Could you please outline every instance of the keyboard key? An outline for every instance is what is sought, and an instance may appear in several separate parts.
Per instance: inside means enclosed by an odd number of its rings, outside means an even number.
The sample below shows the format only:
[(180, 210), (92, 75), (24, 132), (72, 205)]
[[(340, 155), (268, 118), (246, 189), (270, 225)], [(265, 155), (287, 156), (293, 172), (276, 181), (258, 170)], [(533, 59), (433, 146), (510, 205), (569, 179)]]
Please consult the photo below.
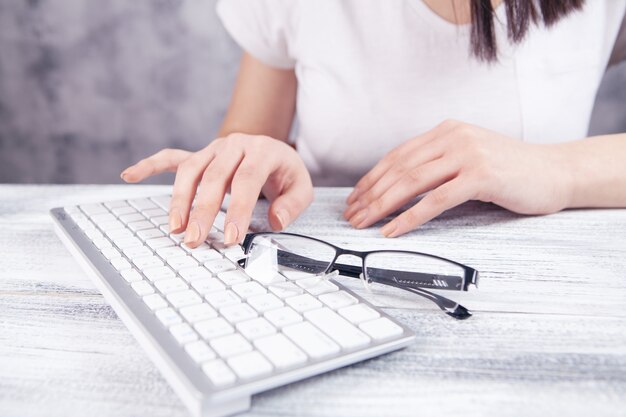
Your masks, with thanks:
[(219, 211), (216, 216), (213, 225), (213, 227), (223, 232), (224, 231), (225, 213), (221, 211)]
[(266, 292), (265, 288), (256, 282), (250, 281), (238, 284), (232, 286), (232, 290), (243, 299), (246, 299), (252, 296), (263, 294), (267, 293)]
[(84, 231), (85, 235), (91, 240), (102, 239), (104, 238), (104, 235), (98, 230), (94, 228), (93, 229), (89, 229)]
[(117, 217), (124, 215), (137, 213), (135, 209), (129, 206), (122, 206), (124, 207), (120, 207), (112, 208), (111, 211), (114, 215), (119, 216)]
[(228, 364), (238, 377), (242, 379), (252, 379), (270, 374), (273, 368), (269, 361), (258, 352), (252, 351), (226, 360)]
[(279, 308), (283, 306), (282, 302), (279, 298), (272, 294), (268, 293), (264, 294), (253, 296), (247, 299), (247, 303), (259, 312), (262, 313), (270, 310)]
[(147, 229), (141, 230), (136, 233), (138, 238), (142, 239), (140, 240), (145, 240), (155, 238), (162, 237), (165, 235), (164, 234), (161, 230), (154, 228), (150, 229)]
[(157, 255), (166, 260), (170, 258), (185, 256), (186, 255), (184, 251), (179, 247), (175, 246), (169, 246), (167, 247), (163, 247), (156, 250)]
[(167, 237), (159, 237), (161, 238), (147, 239), (145, 242), (148, 246), (154, 250), (165, 247), (171, 246), (175, 246), (174, 241), (173, 241)]
[(109, 211), (101, 204), (85, 204), (79, 206), (82, 211), (87, 215), (89, 216), (98, 214), (102, 213), (106, 213)]
[(215, 386), (220, 387), (227, 386), (233, 384), (236, 380), (236, 376), (224, 362), (220, 360), (214, 360), (203, 364), (202, 369), (209, 379)]
[[(228, 286), (232, 286), (236, 284), (243, 283), (248, 281), (251, 279), (245, 273), (239, 270), (233, 270), (231, 271), (221, 272), (217, 274), (218, 278)], [(207, 266), (209, 269), (211, 268)]]
[(177, 257), (167, 258), (167, 262), (169, 266), (176, 270), (198, 266), (198, 262), (190, 256), (181, 256)]
[(158, 267), (164, 266), (164, 262), (157, 256), (152, 255), (150, 256), (133, 258), (132, 261), (135, 266), (141, 270)]
[(233, 334), (225, 336), (210, 341), (211, 346), (220, 357), (226, 358), (241, 354), (252, 350), (252, 345), (242, 336), (238, 334)]
[(112, 247), (108, 247), (110, 248), (105, 248), (101, 250), (101, 253), (109, 260), (116, 258), (121, 257), (121, 253), (116, 249)]
[(158, 196), (154, 197), (151, 197), (151, 200), (155, 203), (161, 208), (166, 211), (169, 211), (170, 202), (171, 200), (171, 196)]
[(180, 311), (181, 315), (189, 322), (193, 324), (200, 321), (206, 320), (217, 317), (217, 312), (208, 305), (205, 303), (181, 308)]
[(184, 240), (184, 232), (178, 233), (169, 233), (169, 226), (167, 225), (161, 225), (160, 228), (162, 230), (167, 234), (168, 234), (171, 239), (177, 244), (182, 245)]
[(128, 207), (128, 204), (123, 200), (115, 200), (117, 201), (112, 201), (103, 203), (105, 207), (106, 207), (112, 210), (113, 209), (123, 207)]
[(168, 294), (179, 291), (187, 290), (188, 288), (187, 284), (183, 280), (179, 278), (172, 278), (170, 279), (159, 280), (154, 283), (155, 287), (162, 293), (167, 295)]
[(153, 224), (148, 221), (140, 221), (136, 222), (132, 222), (127, 224), (127, 227), (134, 232), (146, 229), (149, 229), (153, 228)]
[(117, 230), (125, 230), (125, 225), (117, 220), (106, 222), (97, 224), (99, 228), (106, 233), (110, 231)]
[(218, 259), (209, 261), (204, 264), (205, 268), (206, 266), (213, 274), (217, 274), (222, 272), (236, 269), (236, 266), (230, 261), (226, 259), (222, 258), (223, 259)]
[(119, 271), (132, 268), (131, 264), (124, 258), (119, 257), (121, 258), (114, 258), (110, 261), (113, 266)]
[[(182, 242), (181, 247), (185, 252), (190, 253), (202, 252), (203, 251), (211, 250), (211, 248), (208, 244), (204, 243), (202, 243), (198, 246), (194, 248), (192, 248), (188, 246), (184, 243), (183, 244)], [(220, 257), (221, 259), (221, 254)]]
[(183, 345), (194, 341), (198, 339), (198, 335), (189, 325), (185, 323), (174, 325), (169, 328), (171, 334), (172, 334), (179, 344)]
[(93, 240), (93, 244), (100, 250), (104, 250), (104, 249), (112, 247), (112, 246), (111, 242), (107, 239), (103, 237), (99, 238), (97, 238)]
[(370, 307), (363, 303), (360, 303), (339, 309), (338, 313), (354, 324), (360, 324), (360, 323), (378, 318), (380, 315), (379, 313)]
[(185, 350), (194, 361), (199, 364), (203, 363), (207, 361), (212, 360), (216, 358), (216, 354), (209, 347), (204, 341), (198, 340), (199, 341), (192, 342), (185, 345)]
[(266, 286), (270, 285), (279, 284), (285, 282), (286, 278), (274, 271), (256, 271), (253, 273), (249, 273), (252, 279)]
[(199, 304), (203, 301), (202, 300), (195, 291), (189, 290), (182, 291), (176, 292), (166, 295), (168, 300), (175, 308), (179, 308), (190, 305)]
[(164, 326), (168, 327), (177, 324), (182, 323), (182, 319), (172, 308), (168, 307), (160, 310), (158, 310), (154, 313)]
[(157, 310), (162, 309), (168, 306), (167, 302), (163, 299), (163, 297), (157, 294), (153, 294), (145, 296), (143, 298), (144, 303), (152, 310)]
[(272, 284), (268, 286), (269, 290), (280, 298), (284, 299), (287, 298), (302, 294), (305, 292), (303, 290), (292, 282), (280, 282), (278, 283)]
[(283, 333), (310, 356), (315, 359), (320, 359), (337, 353), (340, 351), (340, 347), (328, 337), (310, 323), (306, 322), (291, 325), (283, 328)]
[(154, 208), (152, 209), (148, 209), (141, 212), (145, 217), (149, 219), (155, 217), (166, 216), (167, 212), (160, 208)]
[(255, 310), (247, 304), (242, 303), (238, 303), (223, 307), (219, 310), (221, 315), (228, 321), (234, 324), (238, 322), (250, 319), (257, 317), (257, 314)]
[(334, 310), (354, 304), (358, 302), (356, 298), (344, 291), (337, 291), (331, 293), (320, 295), (318, 298), (328, 306)]
[(285, 299), (285, 303), (300, 313), (305, 311), (322, 307), (322, 303), (315, 298), (309, 294), (303, 294), (296, 296)]
[(359, 328), (367, 334), (374, 339), (378, 341), (389, 339), (402, 334), (403, 332), (402, 328), (385, 317), (381, 317), (381, 318), (370, 321), (365, 322), (359, 325)]
[(319, 277), (310, 277), (308, 278), (304, 278), (296, 281), (297, 285), (306, 290), (311, 294), (315, 296), (339, 290), (338, 286), (327, 280)]
[(159, 216), (150, 218), (150, 222), (157, 226), (168, 224), (169, 220), (169, 216), (165, 215), (161, 215), (163, 216)]
[(266, 319), (259, 317), (253, 319), (241, 322), (236, 325), (237, 330), (245, 337), (249, 340), (253, 340), (257, 338), (265, 336), (276, 333), (276, 328), (269, 323)]
[(112, 222), (117, 221), (117, 218), (112, 214), (108, 212), (105, 213), (97, 214), (90, 217), (91, 221), (92, 221), (98, 225), (103, 224), (101, 223)]
[(128, 230), (124, 228), (125, 229), (119, 229), (107, 230), (105, 234), (108, 237), (115, 242), (117, 239), (128, 238), (134, 237), (134, 236), (131, 231)]
[(154, 293), (154, 289), (153, 288), (147, 281), (143, 280), (141, 281), (134, 282), (130, 285), (136, 293), (140, 296), (143, 296), (148, 295)]
[(226, 290), (224, 291), (218, 291), (209, 293), (205, 295), (205, 298), (213, 307), (218, 309), (222, 307), (240, 302), (239, 297), (230, 290)]
[(137, 246), (143, 246), (143, 244), (140, 240), (133, 236), (131, 237), (127, 237), (117, 238), (113, 240), (116, 246), (123, 250), (130, 247)]
[(300, 322), (303, 320), (302, 316), (290, 307), (283, 307), (275, 310), (267, 311), (263, 316), (270, 321), (274, 325), (280, 328), (292, 324)]
[[(181, 269), (179, 273), (186, 281), (190, 282), (196, 280), (208, 278), (212, 278), (212, 273), (205, 268), (199, 266), (197, 267)], [(214, 281), (220, 282), (216, 278)]]
[(210, 250), (206, 250), (195, 252), (191, 252), (193, 257), (200, 263), (204, 263), (212, 260), (221, 259), (222, 255), (218, 252), (212, 249), (208, 249)]
[(119, 216), (119, 220), (125, 224), (126, 224), (133, 222), (144, 221), (147, 219), (142, 215), (140, 213), (134, 212), (134, 213), (122, 215)]
[(254, 346), (269, 359), (276, 368), (282, 369), (292, 367), (297, 365), (304, 364), (307, 360), (306, 354), (301, 350), (286, 337), (282, 334), (276, 334), (274, 335), (258, 339), (254, 341)]
[(194, 325), (194, 327), (199, 334), (206, 340), (211, 340), (218, 337), (233, 333), (234, 329), (227, 321), (220, 317), (217, 318), (199, 322)]
[(154, 268), (149, 268), (142, 271), (146, 278), (153, 282), (164, 279), (173, 278), (177, 275), (169, 268), (167, 267), (158, 267)]
[(120, 272), (122, 276), (126, 281), (130, 283), (140, 281), (143, 279), (141, 275), (137, 270), (133, 269), (127, 269)]
[(196, 291), (202, 295), (205, 295), (212, 292), (221, 291), (226, 289), (223, 283), (222, 283), (216, 278), (202, 278), (204, 279), (199, 279), (191, 281), (191, 285)]
[(145, 246), (133, 246), (131, 247), (125, 248), (123, 251), (126, 256), (132, 259), (136, 258), (153, 256), (151, 255), (153, 254), (151, 250)]
[(309, 311), (304, 313), (305, 318), (320, 329), (329, 336), (344, 349), (355, 349), (369, 344), (371, 340), (367, 335), (336, 313), (328, 308), (325, 307), (320, 309)]
[(157, 206), (150, 199), (146, 198), (138, 198), (140, 199), (136, 199), (128, 200), (128, 203), (132, 206), (139, 211), (142, 211), (148, 209), (157, 208)]

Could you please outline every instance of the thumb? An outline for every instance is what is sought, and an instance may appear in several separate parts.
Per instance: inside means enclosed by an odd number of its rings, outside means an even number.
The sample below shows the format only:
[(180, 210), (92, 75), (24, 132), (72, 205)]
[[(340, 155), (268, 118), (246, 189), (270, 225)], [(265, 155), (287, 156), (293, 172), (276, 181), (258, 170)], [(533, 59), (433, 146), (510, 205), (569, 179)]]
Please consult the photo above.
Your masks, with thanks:
[(291, 223), (310, 205), (313, 200), (313, 189), (310, 177), (308, 175), (300, 176), (279, 194), (271, 204), (268, 213), (268, 219), (272, 230), (277, 231), (283, 230)]

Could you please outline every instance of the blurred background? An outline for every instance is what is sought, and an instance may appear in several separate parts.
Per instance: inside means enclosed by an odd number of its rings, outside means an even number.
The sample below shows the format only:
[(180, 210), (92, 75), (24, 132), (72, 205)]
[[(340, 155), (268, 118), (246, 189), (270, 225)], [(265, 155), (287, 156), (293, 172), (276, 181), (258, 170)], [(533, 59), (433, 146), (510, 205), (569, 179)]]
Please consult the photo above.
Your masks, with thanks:
[[(228, 37), (215, 14), (215, 0), (161, 0), (139, 1), (117, 0), (0, 0), (0, 183), (118, 183), (121, 170), (139, 159), (164, 147), (177, 147), (193, 150), (203, 147), (216, 134), (228, 103), (240, 54), (238, 47)], [(626, 63), (608, 70), (598, 95), (591, 128), (591, 134), (626, 132)], [(151, 181), (158, 183), (171, 183), (172, 175), (163, 175)]]

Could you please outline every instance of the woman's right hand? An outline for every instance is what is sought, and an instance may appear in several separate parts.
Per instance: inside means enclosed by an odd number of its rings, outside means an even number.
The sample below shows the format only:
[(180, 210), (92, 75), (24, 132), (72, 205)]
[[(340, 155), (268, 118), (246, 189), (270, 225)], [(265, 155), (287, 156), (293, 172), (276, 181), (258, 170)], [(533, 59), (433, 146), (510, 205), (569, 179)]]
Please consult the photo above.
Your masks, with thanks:
[(138, 182), (148, 177), (167, 171), (176, 173), (169, 213), (169, 226), (172, 233), (185, 232), (184, 243), (191, 247), (196, 247), (206, 239), (226, 193), (230, 187), (231, 197), (225, 220), (224, 241), (227, 245), (242, 242), (248, 229), (253, 209), (261, 192), (272, 202), (268, 214), (269, 222), (273, 230), (282, 230), (310, 205), (313, 198), (313, 189), (310, 176), (303, 162), (295, 150), (284, 142), (265, 136), (241, 134), (232, 134), (215, 140), (203, 149), (195, 153), (177, 149), (164, 149), (128, 168), (121, 175), (122, 179), (130, 183)]

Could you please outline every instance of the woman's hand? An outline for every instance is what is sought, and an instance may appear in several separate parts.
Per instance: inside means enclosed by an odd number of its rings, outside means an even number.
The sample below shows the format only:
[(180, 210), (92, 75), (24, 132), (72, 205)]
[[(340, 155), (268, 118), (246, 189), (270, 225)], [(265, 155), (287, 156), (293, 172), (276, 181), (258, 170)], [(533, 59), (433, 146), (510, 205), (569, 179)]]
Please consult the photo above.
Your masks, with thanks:
[(164, 149), (128, 168), (121, 175), (126, 182), (138, 182), (150, 176), (167, 171), (176, 173), (169, 213), (169, 226), (172, 233), (185, 232), (184, 242), (191, 247), (196, 247), (206, 239), (226, 193), (230, 187), (231, 197), (225, 221), (224, 240), (227, 245), (242, 241), (248, 229), (253, 209), (261, 191), (272, 202), (268, 215), (271, 227), (275, 230), (282, 230), (300, 214), (312, 201), (313, 191), (310, 175), (296, 151), (286, 143), (266, 136), (257, 136), (242, 134), (232, 134), (227, 137), (216, 139), (203, 149), (194, 153), (176, 149)]
[(494, 203), (517, 213), (530, 214), (546, 214), (558, 211), (569, 205), (571, 196), (571, 173), (560, 145), (540, 145), (524, 143), (478, 127), (455, 121), (446, 121), (434, 129), (401, 145), (390, 152), (370, 171), (357, 184), (347, 200), (348, 206), (343, 215), (355, 228), (365, 228), (397, 210), (420, 194), (428, 192), (419, 202), (382, 227), (381, 232), (388, 237), (396, 237), (418, 227), (447, 210), (469, 200), (478, 200)]

